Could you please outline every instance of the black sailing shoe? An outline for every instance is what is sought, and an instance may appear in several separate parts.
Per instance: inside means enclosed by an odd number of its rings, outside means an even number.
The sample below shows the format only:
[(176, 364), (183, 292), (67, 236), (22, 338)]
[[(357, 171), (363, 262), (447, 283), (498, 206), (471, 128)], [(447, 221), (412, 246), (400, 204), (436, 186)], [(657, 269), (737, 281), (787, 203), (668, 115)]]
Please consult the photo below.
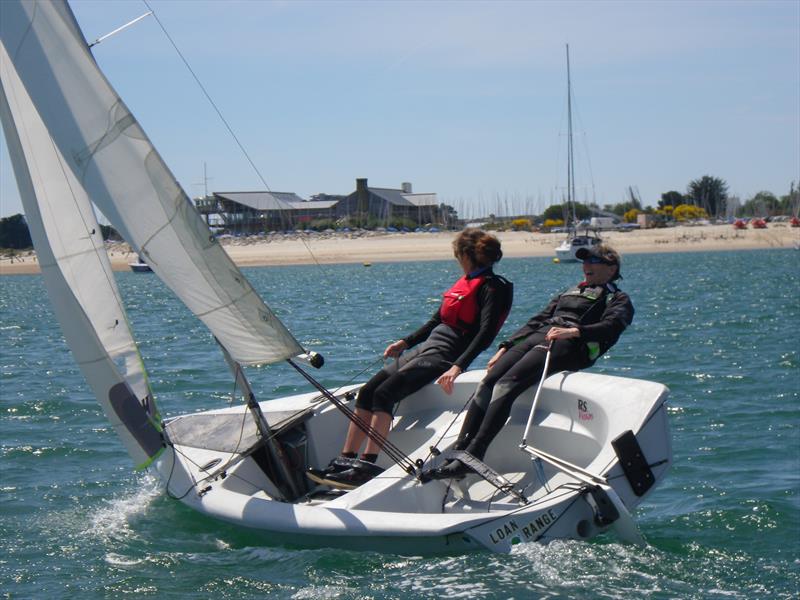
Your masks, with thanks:
[(331, 474), (326, 477), (324, 483), (333, 487), (349, 490), (354, 489), (365, 483), (384, 471), (384, 469), (370, 462), (358, 459), (350, 469), (336, 473)]
[(352, 468), (359, 459), (355, 458), (349, 458), (342, 456), (336, 456), (325, 469), (318, 469), (308, 468), (306, 472), (306, 476), (313, 481), (317, 483), (327, 483), (327, 477), (333, 474), (342, 472)]

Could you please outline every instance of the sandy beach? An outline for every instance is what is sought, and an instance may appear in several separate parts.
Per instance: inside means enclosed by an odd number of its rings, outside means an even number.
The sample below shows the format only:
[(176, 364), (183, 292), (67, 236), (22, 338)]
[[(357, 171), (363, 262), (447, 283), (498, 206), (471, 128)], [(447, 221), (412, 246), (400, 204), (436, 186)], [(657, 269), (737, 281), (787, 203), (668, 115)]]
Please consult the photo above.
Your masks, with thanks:
[[(429, 233), (396, 233), (354, 232), (327, 234), (281, 234), (272, 236), (222, 239), (221, 243), (236, 264), (243, 267), (305, 264), (368, 263), (452, 259), (451, 242), (455, 234), (451, 232)], [(780, 223), (761, 230), (735, 230), (729, 225), (683, 226), (668, 228), (603, 233), (603, 238), (623, 254), (646, 253), (738, 250), (794, 247), (800, 243), (800, 229)], [(519, 232), (496, 232), (506, 257), (554, 257), (554, 248), (564, 239), (564, 234)], [(23, 252), (11, 258), (7, 256), (0, 258), (0, 275), (39, 273), (39, 269), (34, 252)], [(113, 268), (119, 271), (129, 270), (128, 264), (136, 258), (127, 245), (119, 243), (107, 245)]]

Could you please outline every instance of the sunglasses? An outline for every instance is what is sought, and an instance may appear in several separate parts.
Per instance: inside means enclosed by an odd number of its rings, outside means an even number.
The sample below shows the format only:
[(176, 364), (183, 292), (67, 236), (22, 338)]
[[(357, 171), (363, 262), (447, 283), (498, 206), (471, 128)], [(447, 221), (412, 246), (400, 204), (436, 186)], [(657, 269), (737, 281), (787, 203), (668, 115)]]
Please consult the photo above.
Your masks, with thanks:
[(602, 264), (610, 266), (616, 263), (594, 256), (590, 256), (583, 260), (584, 263), (593, 264)]

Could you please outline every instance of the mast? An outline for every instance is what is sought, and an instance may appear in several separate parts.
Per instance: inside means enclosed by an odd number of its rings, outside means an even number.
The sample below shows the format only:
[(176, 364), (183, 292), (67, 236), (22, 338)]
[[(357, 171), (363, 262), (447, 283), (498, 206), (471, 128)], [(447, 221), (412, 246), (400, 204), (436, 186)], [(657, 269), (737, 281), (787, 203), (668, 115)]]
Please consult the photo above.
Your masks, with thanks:
[(279, 441), (275, 439), (275, 435), (268, 423), (257, 401), (251, 386), (240, 364), (233, 359), (225, 348), (220, 344), (225, 359), (234, 375), (235, 381), (245, 399), (247, 408), (253, 418), (260, 437), (264, 442), (272, 467), (276, 472), (269, 477), (283, 495), (284, 500), (289, 501), (299, 497), (302, 493), (295, 483), (289, 468), (289, 462)]
[(570, 206), (572, 210), (572, 223), (574, 228), (577, 224), (577, 220), (575, 204), (575, 187), (574, 166), (573, 143), (572, 109), (571, 104), (572, 95), (571, 88), (570, 60), (569, 59), (569, 45), (566, 44), (567, 77), (568, 107), (568, 158), (567, 167), (568, 175), (567, 197), (568, 211)]

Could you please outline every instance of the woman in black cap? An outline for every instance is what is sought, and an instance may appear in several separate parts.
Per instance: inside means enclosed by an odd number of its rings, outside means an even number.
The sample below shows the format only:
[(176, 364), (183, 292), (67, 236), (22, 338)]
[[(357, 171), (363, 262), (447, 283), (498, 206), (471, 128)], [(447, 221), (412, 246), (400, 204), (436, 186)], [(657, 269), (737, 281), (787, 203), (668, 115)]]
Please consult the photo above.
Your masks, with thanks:
[[(632, 321), (634, 309), (628, 295), (620, 290), (613, 282), (621, 277), (619, 254), (608, 245), (600, 244), (589, 249), (581, 247), (575, 255), (583, 262), (584, 281), (552, 299), (543, 311), (532, 318), (508, 339), (500, 344), (497, 353), (488, 361), (488, 373), (475, 389), (454, 450), (464, 450), (482, 460), (490, 443), (503, 427), (518, 396), (541, 379), (547, 351), (551, 352), (548, 374), (565, 370), (576, 371), (589, 367), (617, 341), (623, 331)], [(428, 473), (433, 479), (458, 478), (470, 471), (461, 461), (451, 460)]]

